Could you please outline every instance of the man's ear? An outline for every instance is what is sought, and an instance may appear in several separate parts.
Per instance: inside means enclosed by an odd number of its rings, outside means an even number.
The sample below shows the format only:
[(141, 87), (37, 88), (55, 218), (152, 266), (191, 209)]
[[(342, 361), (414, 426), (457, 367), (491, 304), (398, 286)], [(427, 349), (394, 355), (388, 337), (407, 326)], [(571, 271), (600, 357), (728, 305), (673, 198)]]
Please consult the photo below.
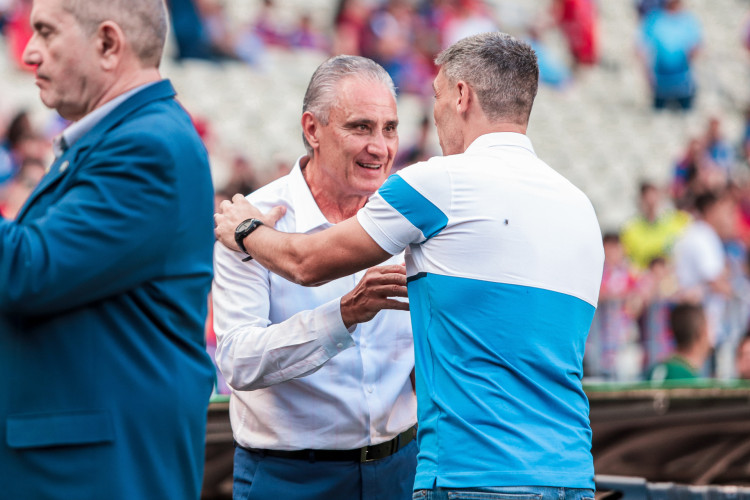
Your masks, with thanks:
[(111, 21), (103, 21), (97, 29), (95, 42), (97, 53), (100, 58), (102, 68), (106, 70), (111, 70), (115, 68), (120, 61), (125, 44), (125, 36), (120, 26)]
[(471, 89), (465, 81), (460, 80), (456, 83), (456, 87), (458, 95), (456, 99), (456, 109), (459, 114), (465, 114), (468, 110), (471, 103), (471, 99), (473, 98)]
[(317, 149), (319, 146), (319, 140), (318, 135), (320, 131), (320, 124), (311, 112), (307, 111), (302, 114), (301, 122), (304, 136), (313, 149)]

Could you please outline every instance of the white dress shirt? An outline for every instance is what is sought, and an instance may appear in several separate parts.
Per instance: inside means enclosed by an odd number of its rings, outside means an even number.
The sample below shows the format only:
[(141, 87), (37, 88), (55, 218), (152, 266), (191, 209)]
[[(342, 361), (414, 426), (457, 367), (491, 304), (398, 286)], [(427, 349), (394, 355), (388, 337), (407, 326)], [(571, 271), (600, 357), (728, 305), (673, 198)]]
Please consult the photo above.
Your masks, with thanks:
[[(410, 377), (414, 362), (412, 335), (408, 311), (380, 311), (373, 320), (347, 330), (341, 318), (340, 298), (353, 289), (365, 271), (315, 287), (302, 287), (271, 273), (255, 261), (241, 262), (245, 256), (216, 243), (214, 256), (215, 274), (213, 287), (214, 325), (217, 341), (216, 362), (232, 390), (230, 402), (230, 417), (235, 440), (244, 447), (284, 450), (310, 449), (353, 449), (390, 440), (416, 423), (416, 403)], [(313, 233), (331, 226), (319, 209), (304, 179), (299, 159), (290, 174), (252, 193), (248, 198), (261, 212), (283, 204), (288, 211), (275, 227), (284, 232)], [(391, 264), (404, 262), (400, 254), (385, 263)]]

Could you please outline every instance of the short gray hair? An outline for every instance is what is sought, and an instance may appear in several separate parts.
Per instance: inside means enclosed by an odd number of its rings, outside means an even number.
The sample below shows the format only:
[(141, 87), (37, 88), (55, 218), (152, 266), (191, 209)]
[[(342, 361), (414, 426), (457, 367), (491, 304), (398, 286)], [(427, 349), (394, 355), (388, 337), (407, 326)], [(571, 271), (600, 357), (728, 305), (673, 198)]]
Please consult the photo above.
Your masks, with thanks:
[[(345, 55), (340, 55), (331, 58), (320, 65), (313, 74), (307, 88), (303, 101), (302, 113), (310, 111), (322, 124), (327, 125), (329, 121), (331, 109), (335, 106), (337, 98), (337, 87), (342, 80), (352, 77), (363, 79), (386, 86), (396, 100), (396, 90), (391, 78), (384, 68), (371, 59), (359, 56)], [(312, 156), (313, 151), (303, 132), (303, 141), (308, 154)]]
[(167, 35), (168, 23), (167, 11), (163, 0), (63, 0), (63, 8), (71, 13), (86, 33), (90, 35), (94, 33), (102, 22), (109, 21), (115, 22), (121, 28), (134, 51), (143, 64), (151, 66), (159, 66)]
[(499, 32), (491, 32), (471, 36), (460, 40), (436, 56), (435, 62), (442, 70), (447, 80), (453, 85), (462, 79), (476, 92), (481, 109), (490, 121), (504, 120), (520, 124), (527, 124), (538, 86), (539, 72), (536, 54), (528, 44), (507, 34)]

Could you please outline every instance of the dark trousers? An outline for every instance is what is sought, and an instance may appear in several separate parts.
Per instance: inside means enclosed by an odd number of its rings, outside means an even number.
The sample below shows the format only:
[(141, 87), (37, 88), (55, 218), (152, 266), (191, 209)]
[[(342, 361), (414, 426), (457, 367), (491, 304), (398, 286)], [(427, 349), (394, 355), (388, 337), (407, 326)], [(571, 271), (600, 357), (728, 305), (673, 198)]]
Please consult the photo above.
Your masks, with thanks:
[(396, 453), (380, 460), (362, 463), (331, 461), (311, 461), (266, 456), (237, 447), (235, 449), (233, 495), (233, 500), (411, 500), (416, 467), (417, 445), (415, 440)]

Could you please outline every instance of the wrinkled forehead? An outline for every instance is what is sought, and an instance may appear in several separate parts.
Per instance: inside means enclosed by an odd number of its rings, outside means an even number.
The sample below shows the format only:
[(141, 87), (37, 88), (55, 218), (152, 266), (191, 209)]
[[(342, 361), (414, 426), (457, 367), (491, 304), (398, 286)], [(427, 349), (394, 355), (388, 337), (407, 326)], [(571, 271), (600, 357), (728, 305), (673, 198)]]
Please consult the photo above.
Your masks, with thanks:
[(358, 115), (372, 113), (385, 116), (390, 115), (397, 117), (397, 107), (396, 102), (389, 88), (385, 83), (366, 78), (349, 77), (338, 83), (336, 90), (336, 98), (333, 104), (332, 114), (337, 110), (346, 115)]

